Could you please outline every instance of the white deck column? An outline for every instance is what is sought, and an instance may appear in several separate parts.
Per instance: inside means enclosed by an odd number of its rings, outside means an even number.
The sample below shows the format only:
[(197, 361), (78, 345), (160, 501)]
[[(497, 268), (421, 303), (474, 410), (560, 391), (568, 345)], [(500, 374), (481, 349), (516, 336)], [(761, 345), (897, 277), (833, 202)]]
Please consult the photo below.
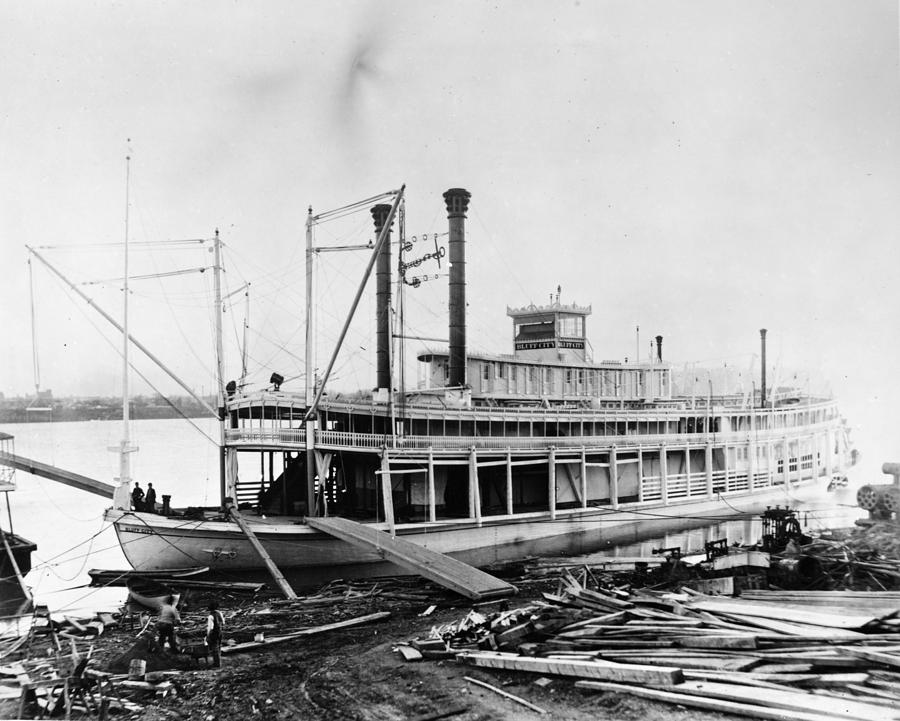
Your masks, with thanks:
[(755, 442), (751, 436), (751, 438), (747, 446), (748, 458), (748, 486), (749, 490), (753, 490), (756, 486), (757, 458), (757, 447)]
[(587, 471), (586, 450), (584, 446), (582, 446), (581, 451), (581, 508), (587, 508)]
[(512, 466), (511, 449), (507, 447), (506, 466), (506, 500), (507, 514), (511, 516), (514, 512), (513, 499), (513, 485), (512, 481), (513, 477)]
[(687, 496), (691, 498), (691, 473), (690, 450), (690, 446), (686, 444), (685, 451), (685, 467), (686, 471), (687, 491)]
[(774, 462), (774, 442), (770, 441), (766, 444), (766, 449), (768, 472), (768, 482), (769, 486), (774, 485), (775, 466)]
[(382, 455), (380, 481), (381, 479), (382, 496), (385, 513), (385, 520), (388, 526), (389, 533), (393, 536), (395, 535), (395, 529), (394, 512), (392, 498), (392, 486), (388, 453), (386, 449)]
[(470, 516), (476, 520), (477, 525), (481, 525), (482, 521), (481, 514), (481, 507), (480, 490), (478, 481), (477, 460), (476, 450), (472, 446), (469, 456), (469, 496)]
[(556, 518), (556, 449), (552, 446), (549, 451), (548, 460), (548, 502), (551, 521)]
[(705, 460), (706, 482), (706, 493), (707, 497), (713, 497), (713, 451), (711, 442), (707, 441), (705, 448)]
[(430, 445), (428, 449), (427, 474), (428, 513), (429, 521), (436, 522), (436, 507), (435, 488), (434, 465), (433, 450)]
[(730, 460), (729, 447), (727, 444), (723, 444), (724, 472), (724, 489), (727, 493), (730, 489), (729, 485), (729, 476)]
[(787, 436), (784, 436), (782, 443), (783, 447), (782, 455), (783, 459), (783, 481), (785, 486), (788, 486), (790, 481), (790, 444)]
[(661, 502), (665, 505), (668, 501), (668, 479), (667, 454), (666, 445), (662, 444), (659, 450), (659, 459), (661, 483)]
[(615, 446), (610, 449), (609, 458), (610, 495), (611, 505), (613, 509), (617, 509), (619, 505), (618, 472), (617, 467), (617, 450)]
[(641, 502), (644, 500), (644, 489), (643, 466), (643, 455), (642, 448), (638, 446), (637, 453), (637, 464), (638, 486), (638, 501)]

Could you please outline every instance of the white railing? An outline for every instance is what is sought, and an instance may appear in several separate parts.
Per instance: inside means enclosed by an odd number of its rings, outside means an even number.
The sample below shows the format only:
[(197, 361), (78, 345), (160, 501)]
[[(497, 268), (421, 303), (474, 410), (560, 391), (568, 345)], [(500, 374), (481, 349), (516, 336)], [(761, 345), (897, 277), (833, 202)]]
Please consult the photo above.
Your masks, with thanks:
[(225, 440), (227, 445), (278, 446), (292, 447), (305, 445), (306, 433), (304, 429), (292, 428), (244, 428), (240, 429), (225, 429)]

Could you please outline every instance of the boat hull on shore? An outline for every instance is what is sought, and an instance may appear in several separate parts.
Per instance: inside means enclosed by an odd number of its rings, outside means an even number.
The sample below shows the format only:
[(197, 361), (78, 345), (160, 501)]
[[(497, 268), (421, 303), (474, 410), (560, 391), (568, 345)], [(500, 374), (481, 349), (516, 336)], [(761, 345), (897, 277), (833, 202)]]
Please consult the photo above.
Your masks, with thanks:
[[(395, 525), (396, 535), (479, 567), (536, 555), (583, 554), (701, 526), (720, 520), (737, 519), (762, 512), (768, 505), (801, 503), (821, 493), (828, 478), (818, 478), (781, 486), (666, 504), (650, 503), (623, 504), (617, 509), (598, 507), (558, 510), (552, 520), (547, 513), (483, 518), (481, 524), (467, 520)], [(209, 566), (211, 574), (259, 571), (261, 560), (235, 522), (220, 520), (189, 520), (132, 512), (109, 510), (106, 519), (113, 522), (126, 557), (135, 569), (144, 571), (202, 564)], [(385, 563), (376, 550), (363, 550), (305, 525), (300, 518), (248, 519), (253, 530), (276, 565), (301, 586), (306, 579), (312, 584), (334, 577), (407, 573), (398, 567)], [(386, 524), (372, 524), (386, 531)]]

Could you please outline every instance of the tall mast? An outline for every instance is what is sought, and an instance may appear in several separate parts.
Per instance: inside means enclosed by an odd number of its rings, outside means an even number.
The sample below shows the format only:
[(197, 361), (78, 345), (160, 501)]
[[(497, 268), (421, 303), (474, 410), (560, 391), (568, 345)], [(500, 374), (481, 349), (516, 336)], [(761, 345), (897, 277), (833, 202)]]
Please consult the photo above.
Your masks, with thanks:
[(34, 402), (37, 406), (40, 389), (40, 380), (38, 356), (36, 341), (36, 327), (35, 316), (34, 293), (33, 275), (31, 259), (29, 256), (28, 261), (29, 284), (30, 296), (31, 322), (32, 345), (33, 357), (33, 370), (35, 390), (35, 397)]
[(130, 154), (126, 156), (124, 235), (124, 250), (123, 321), (122, 327), (123, 335), (123, 380), (122, 401), (123, 435), (119, 447), (109, 449), (119, 451), (119, 483), (118, 488), (123, 489), (114, 496), (114, 506), (127, 509), (130, 507), (130, 485), (131, 481), (130, 454), (138, 449), (130, 445), (130, 416), (129, 359), (130, 341), (128, 328), (129, 318), (129, 226), (130, 200)]
[(315, 502), (315, 439), (314, 435), (315, 423), (311, 412), (314, 394), (313, 343), (314, 334), (313, 325), (313, 237), (313, 214), (311, 205), (308, 209), (306, 225), (306, 250), (305, 254), (306, 306), (305, 373), (305, 402), (306, 414), (304, 419), (306, 446), (307, 506), (307, 514), (312, 517), (316, 515)]
[(215, 313), (217, 405), (220, 429), (219, 466), (220, 476), (220, 494), (223, 505), (226, 494), (226, 459), (225, 436), (225, 418), (224, 361), (222, 319), (223, 308), (221, 288), (221, 243), (218, 229), (216, 229), (214, 240), (214, 291)]

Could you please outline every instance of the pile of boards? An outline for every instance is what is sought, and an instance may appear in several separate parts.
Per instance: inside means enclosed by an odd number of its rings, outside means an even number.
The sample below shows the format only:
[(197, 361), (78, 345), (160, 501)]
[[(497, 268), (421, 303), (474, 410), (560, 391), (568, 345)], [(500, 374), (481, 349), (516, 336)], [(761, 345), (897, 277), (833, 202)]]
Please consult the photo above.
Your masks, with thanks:
[(862, 590), (892, 590), (900, 588), (900, 534), (896, 523), (882, 522), (855, 528), (848, 534), (838, 531), (825, 535), (800, 548), (803, 554), (815, 558), (818, 562), (822, 573), (820, 584), (833, 588), (850, 588)]
[(667, 702), (758, 718), (829, 719), (900, 719), (900, 592), (781, 592), (749, 591), (740, 598), (709, 596), (686, 590), (679, 593), (593, 589), (566, 573), (556, 593), (543, 593), (543, 602), (518, 612), (506, 611), (464, 628), (462, 633), (436, 628), (431, 638), (412, 641), (413, 646), (436, 658), (439, 643), (461, 663), (490, 669), (561, 676), (577, 679), (576, 686), (586, 690), (626, 693)]

